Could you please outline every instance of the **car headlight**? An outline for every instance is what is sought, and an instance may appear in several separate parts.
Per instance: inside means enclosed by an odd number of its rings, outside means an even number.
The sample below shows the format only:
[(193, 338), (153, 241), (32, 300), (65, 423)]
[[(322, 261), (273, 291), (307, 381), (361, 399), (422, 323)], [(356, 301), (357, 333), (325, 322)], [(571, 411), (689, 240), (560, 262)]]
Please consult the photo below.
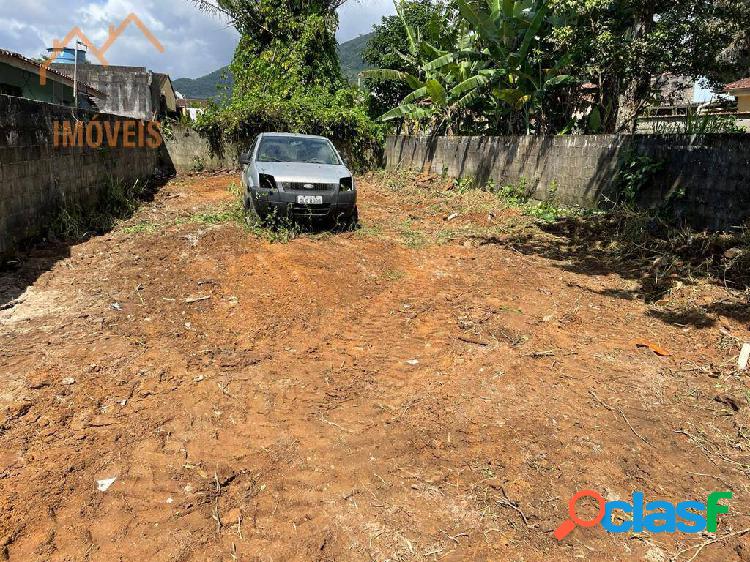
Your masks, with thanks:
[(354, 188), (354, 181), (352, 177), (348, 177), (346, 178), (342, 178), (340, 181), (340, 191), (352, 191)]
[(270, 175), (261, 173), (259, 176), (259, 187), (262, 189), (272, 189), (270, 190), (276, 189), (276, 183), (274, 177)]

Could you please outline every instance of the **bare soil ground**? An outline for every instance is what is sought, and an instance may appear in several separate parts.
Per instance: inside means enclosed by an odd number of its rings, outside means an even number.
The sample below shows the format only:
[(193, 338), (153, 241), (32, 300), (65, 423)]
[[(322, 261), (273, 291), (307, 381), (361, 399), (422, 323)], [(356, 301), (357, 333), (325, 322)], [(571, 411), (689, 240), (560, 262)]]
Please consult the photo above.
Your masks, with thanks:
[[(599, 260), (592, 245), (582, 261), (569, 239), (542, 230), (531, 220), (485, 193), (453, 193), (426, 179), (368, 176), (360, 181), (362, 229), (348, 233), (312, 233), (281, 243), (282, 235), (246, 229), (232, 219), (231, 175), (177, 178), (114, 231), (68, 248), (37, 248), (0, 278), (0, 560), (258, 560), (750, 560), (750, 440), (747, 378), (736, 371), (740, 342), (748, 340), (748, 297), (709, 279), (675, 279), (654, 299), (652, 272)], [(614, 500), (642, 490), (649, 499), (704, 501), (711, 490), (732, 490), (735, 495), (716, 535), (608, 535), (600, 528), (576, 530), (559, 544), (551, 533), (567, 516), (567, 501), (576, 491), (591, 488)], [(635, 345), (639, 340), (661, 346), (668, 356)], [(97, 480), (117, 478), (105, 493), (97, 489)]]

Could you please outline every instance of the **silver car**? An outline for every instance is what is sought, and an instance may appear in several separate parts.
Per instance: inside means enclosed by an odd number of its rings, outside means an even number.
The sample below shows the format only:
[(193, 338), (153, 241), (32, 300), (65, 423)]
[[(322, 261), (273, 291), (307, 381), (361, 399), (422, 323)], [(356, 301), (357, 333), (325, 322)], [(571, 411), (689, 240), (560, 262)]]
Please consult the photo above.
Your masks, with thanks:
[(262, 133), (256, 140), (251, 150), (241, 156), (245, 208), (253, 211), (262, 219), (274, 216), (294, 218), (332, 219), (354, 226), (358, 220), (357, 193), (354, 178), (331, 141), (325, 137), (282, 133)]

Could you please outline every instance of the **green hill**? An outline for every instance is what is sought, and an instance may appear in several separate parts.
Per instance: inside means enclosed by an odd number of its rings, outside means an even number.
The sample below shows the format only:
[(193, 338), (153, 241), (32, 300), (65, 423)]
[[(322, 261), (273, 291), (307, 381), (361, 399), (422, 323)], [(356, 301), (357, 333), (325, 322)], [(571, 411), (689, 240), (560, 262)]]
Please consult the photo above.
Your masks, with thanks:
[[(229, 85), (230, 92), (233, 82), (227, 66), (207, 75), (195, 79), (187, 78), (181, 78), (173, 81), (173, 88), (187, 98), (206, 99), (215, 97), (219, 95), (218, 85), (223, 84)], [(358, 73), (370, 67), (362, 61), (362, 53), (373, 34), (366, 34), (339, 45), (338, 50), (342, 71), (345, 77), (352, 82), (356, 83)], [(226, 72), (229, 79), (222, 78)]]
[(339, 45), (338, 50), (342, 71), (345, 77), (352, 82), (356, 82), (358, 73), (369, 68), (370, 68), (362, 59), (362, 54), (373, 34), (372, 33), (363, 35)]
[[(207, 75), (195, 79), (185, 78), (178, 79), (173, 81), (173, 88), (187, 98), (206, 99), (216, 97), (221, 93), (218, 89), (219, 84), (224, 84), (229, 86), (230, 90), (233, 83), (228, 67), (224, 67)], [(223, 78), (226, 72), (227, 78)]]

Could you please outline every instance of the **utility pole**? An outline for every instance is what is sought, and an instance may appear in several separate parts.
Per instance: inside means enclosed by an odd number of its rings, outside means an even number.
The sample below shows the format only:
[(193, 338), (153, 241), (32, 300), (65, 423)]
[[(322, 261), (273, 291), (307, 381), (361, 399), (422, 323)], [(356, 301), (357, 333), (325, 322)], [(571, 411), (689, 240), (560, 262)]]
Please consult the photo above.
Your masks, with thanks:
[(78, 82), (77, 78), (78, 56), (78, 49), (79, 45), (85, 45), (80, 40), (76, 40), (75, 44), (74, 67), (74, 107), (77, 111), (78, 107)]

